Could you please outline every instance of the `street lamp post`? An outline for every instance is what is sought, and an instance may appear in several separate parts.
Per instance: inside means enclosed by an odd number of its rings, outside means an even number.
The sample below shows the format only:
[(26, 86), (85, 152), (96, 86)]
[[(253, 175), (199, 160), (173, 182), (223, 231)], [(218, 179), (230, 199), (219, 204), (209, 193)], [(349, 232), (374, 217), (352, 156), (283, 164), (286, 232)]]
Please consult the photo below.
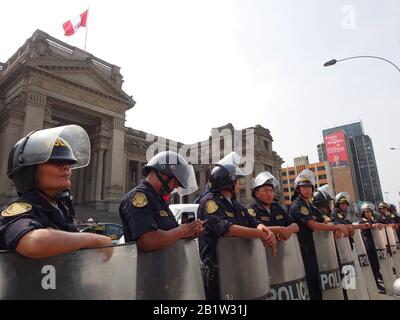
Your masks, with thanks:
[(352, 59), (366, 58), (371, 59), (376, 59), (384, 61), (392, 65), (393, 66), (400, 72), (400, 69), (396, 64), (389, 60), (378, 56), (373, 56), (365, 55), (367, 56), (362, 55), (360, 56), (354, 56), (337, 60), (338, 59), (332, 59), (324, 63), (325, 68), (326, 67), (334, 65), (338, 62), (340, 62)]

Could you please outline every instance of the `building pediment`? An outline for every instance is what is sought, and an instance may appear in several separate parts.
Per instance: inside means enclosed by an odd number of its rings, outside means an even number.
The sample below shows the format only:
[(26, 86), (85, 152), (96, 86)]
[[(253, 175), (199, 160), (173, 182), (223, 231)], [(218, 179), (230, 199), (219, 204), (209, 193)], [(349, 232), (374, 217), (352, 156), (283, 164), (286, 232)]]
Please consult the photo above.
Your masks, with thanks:
[(63, 60), (64, 59), (47, 57), (45, 58), (34, 58), (29, 61), (29, 65), (37, 68), (49, 74), (56, 75), (61, 78), (71, 81), (81, 86), (89, 88), (107, 95), (130, 101), (133, 99), (124, 92), (124, 91), (111, 81), (89, 61)]

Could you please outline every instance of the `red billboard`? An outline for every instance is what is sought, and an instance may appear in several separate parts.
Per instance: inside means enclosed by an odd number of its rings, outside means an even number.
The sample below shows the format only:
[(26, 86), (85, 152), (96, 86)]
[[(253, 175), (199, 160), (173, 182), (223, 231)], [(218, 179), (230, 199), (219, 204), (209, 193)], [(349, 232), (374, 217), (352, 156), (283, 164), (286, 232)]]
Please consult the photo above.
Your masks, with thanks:
[(325, 146), (327, 153), (327, 157), (329, 162), (333, 168), (342, 167), (346, 167), (348, 158), (347, 157), (346, 147), (346, 143), (344, 131), (337, 131), (325, 136)]

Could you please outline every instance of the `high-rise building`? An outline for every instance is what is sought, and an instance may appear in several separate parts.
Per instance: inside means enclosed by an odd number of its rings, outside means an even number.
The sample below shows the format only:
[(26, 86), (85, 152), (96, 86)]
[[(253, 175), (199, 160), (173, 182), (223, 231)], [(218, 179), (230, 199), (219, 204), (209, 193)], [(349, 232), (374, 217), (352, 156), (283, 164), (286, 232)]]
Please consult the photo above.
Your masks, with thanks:
[[(347, 153), (346, 158), (348, 168), (347, 170), (351, 178), (354, 189), (356, 200), (369, 201), (377, 203), (383, 200), (382, 192), (371, 138), (364, 133), (362, 122), (357, 122), (327, 129), (322, 131), (325, 143), (320, 144), (317, 146), (319, 161), (329, 161), (329, 156), (331, 157), (330, 161), (332, 166), (334, 148), (329, 148), (327, 152), (326, 139), (336, 135), (340, 132), (344, 133), (343, 143), (346, 145), (344, 149)], [(345, 170), (341, 168), (333, 170), (334, 181), (337, 189), (337, 184), (341, 185), (340, 179), (345, 179), (350, 182), (350, 177), (346, 177), (345, 172), (339, 172)], [(335, 180), (336, 171), (338, 173)]]

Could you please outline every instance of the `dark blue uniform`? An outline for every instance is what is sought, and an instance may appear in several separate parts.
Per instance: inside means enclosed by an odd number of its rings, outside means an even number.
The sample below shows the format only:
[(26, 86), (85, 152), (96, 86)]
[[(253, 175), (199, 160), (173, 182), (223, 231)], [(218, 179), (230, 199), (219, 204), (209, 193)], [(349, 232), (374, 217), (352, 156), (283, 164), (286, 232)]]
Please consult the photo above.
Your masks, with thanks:
[(276, 202), (272, 202), (269, 209), (266, 209), (263, 205), (259, 200), (255, 200), (253, 204), (247, 209), (250, 214), (255, 213), (256, 219), (262, 223), (267, 226), (279, 226), (286, 227), (293, 223), (293, 221), (290, 217), (285, 209)]
[(169, 230), (178, 227), (178, 225), (168, 205), (155, 190), (150, 183), (144, 180), (140, 184), (125, 195), (119, 207), (119, 212), (123, 227), (125, 242), (136, 241), (139, 237), (145, 233), (159, 229), (164, 230)]
[(215, 300), (219, 299), (219, 284), (217, 258), (217, 243), (218, 239), (224, 236), (229, 230), (230, 226), (234, 224), (249, 227), (256, 228), (261, 222), (256, 219), (237, 201), (235, 197), (231, 198), (232, 203), (218, 192), (209, 192), (200, 202), (197, 213), (199, 219), (206, 221), (204, 231), (199, 237), (199, 245), (200, 255), (202, 262), (202, 271), (204, 282), (206, 298), (210, 300)]
[(299, 227), (298, 237), (307, 279), (307, 284), (309, 291), (311, 300), (322, 300), (322, 294), (320, 289), (318, 276), (319, 274), (318, 267), (313, 239), (313, 230), (308, 227), (306, 222), (313, 220), (317, 222), (324, 223), (324, 219), (319, 209), (318, 209), (311, 204), (307, 204), (305, 200), (300, 196), (298, 196), (289, 208), (289, 215)]
[(58, 201), (54, 206), (45, 199), (36, 191), (32, 191), (25, 194), (19, 199), (0, 209), (1, 213), (0, 218), (0, 249), (5, 250), (15, 250), (19, 241), (24, 235), (33, 230), (50, 228), (58, 230), (73, 232), (78, 232), (75, 213), (71, 203)]
[(333, 221), (337, 224), (352, 224), (352, 223), (347, 217), (347, 213), (338, 208), (335, 208), (333, 211), (332, 215)]
[(384, 224), (392, 224), (393, 222), (390, 214), (385, 215), (381, 214), (379, 214), (378, 221), (379, 223)]

